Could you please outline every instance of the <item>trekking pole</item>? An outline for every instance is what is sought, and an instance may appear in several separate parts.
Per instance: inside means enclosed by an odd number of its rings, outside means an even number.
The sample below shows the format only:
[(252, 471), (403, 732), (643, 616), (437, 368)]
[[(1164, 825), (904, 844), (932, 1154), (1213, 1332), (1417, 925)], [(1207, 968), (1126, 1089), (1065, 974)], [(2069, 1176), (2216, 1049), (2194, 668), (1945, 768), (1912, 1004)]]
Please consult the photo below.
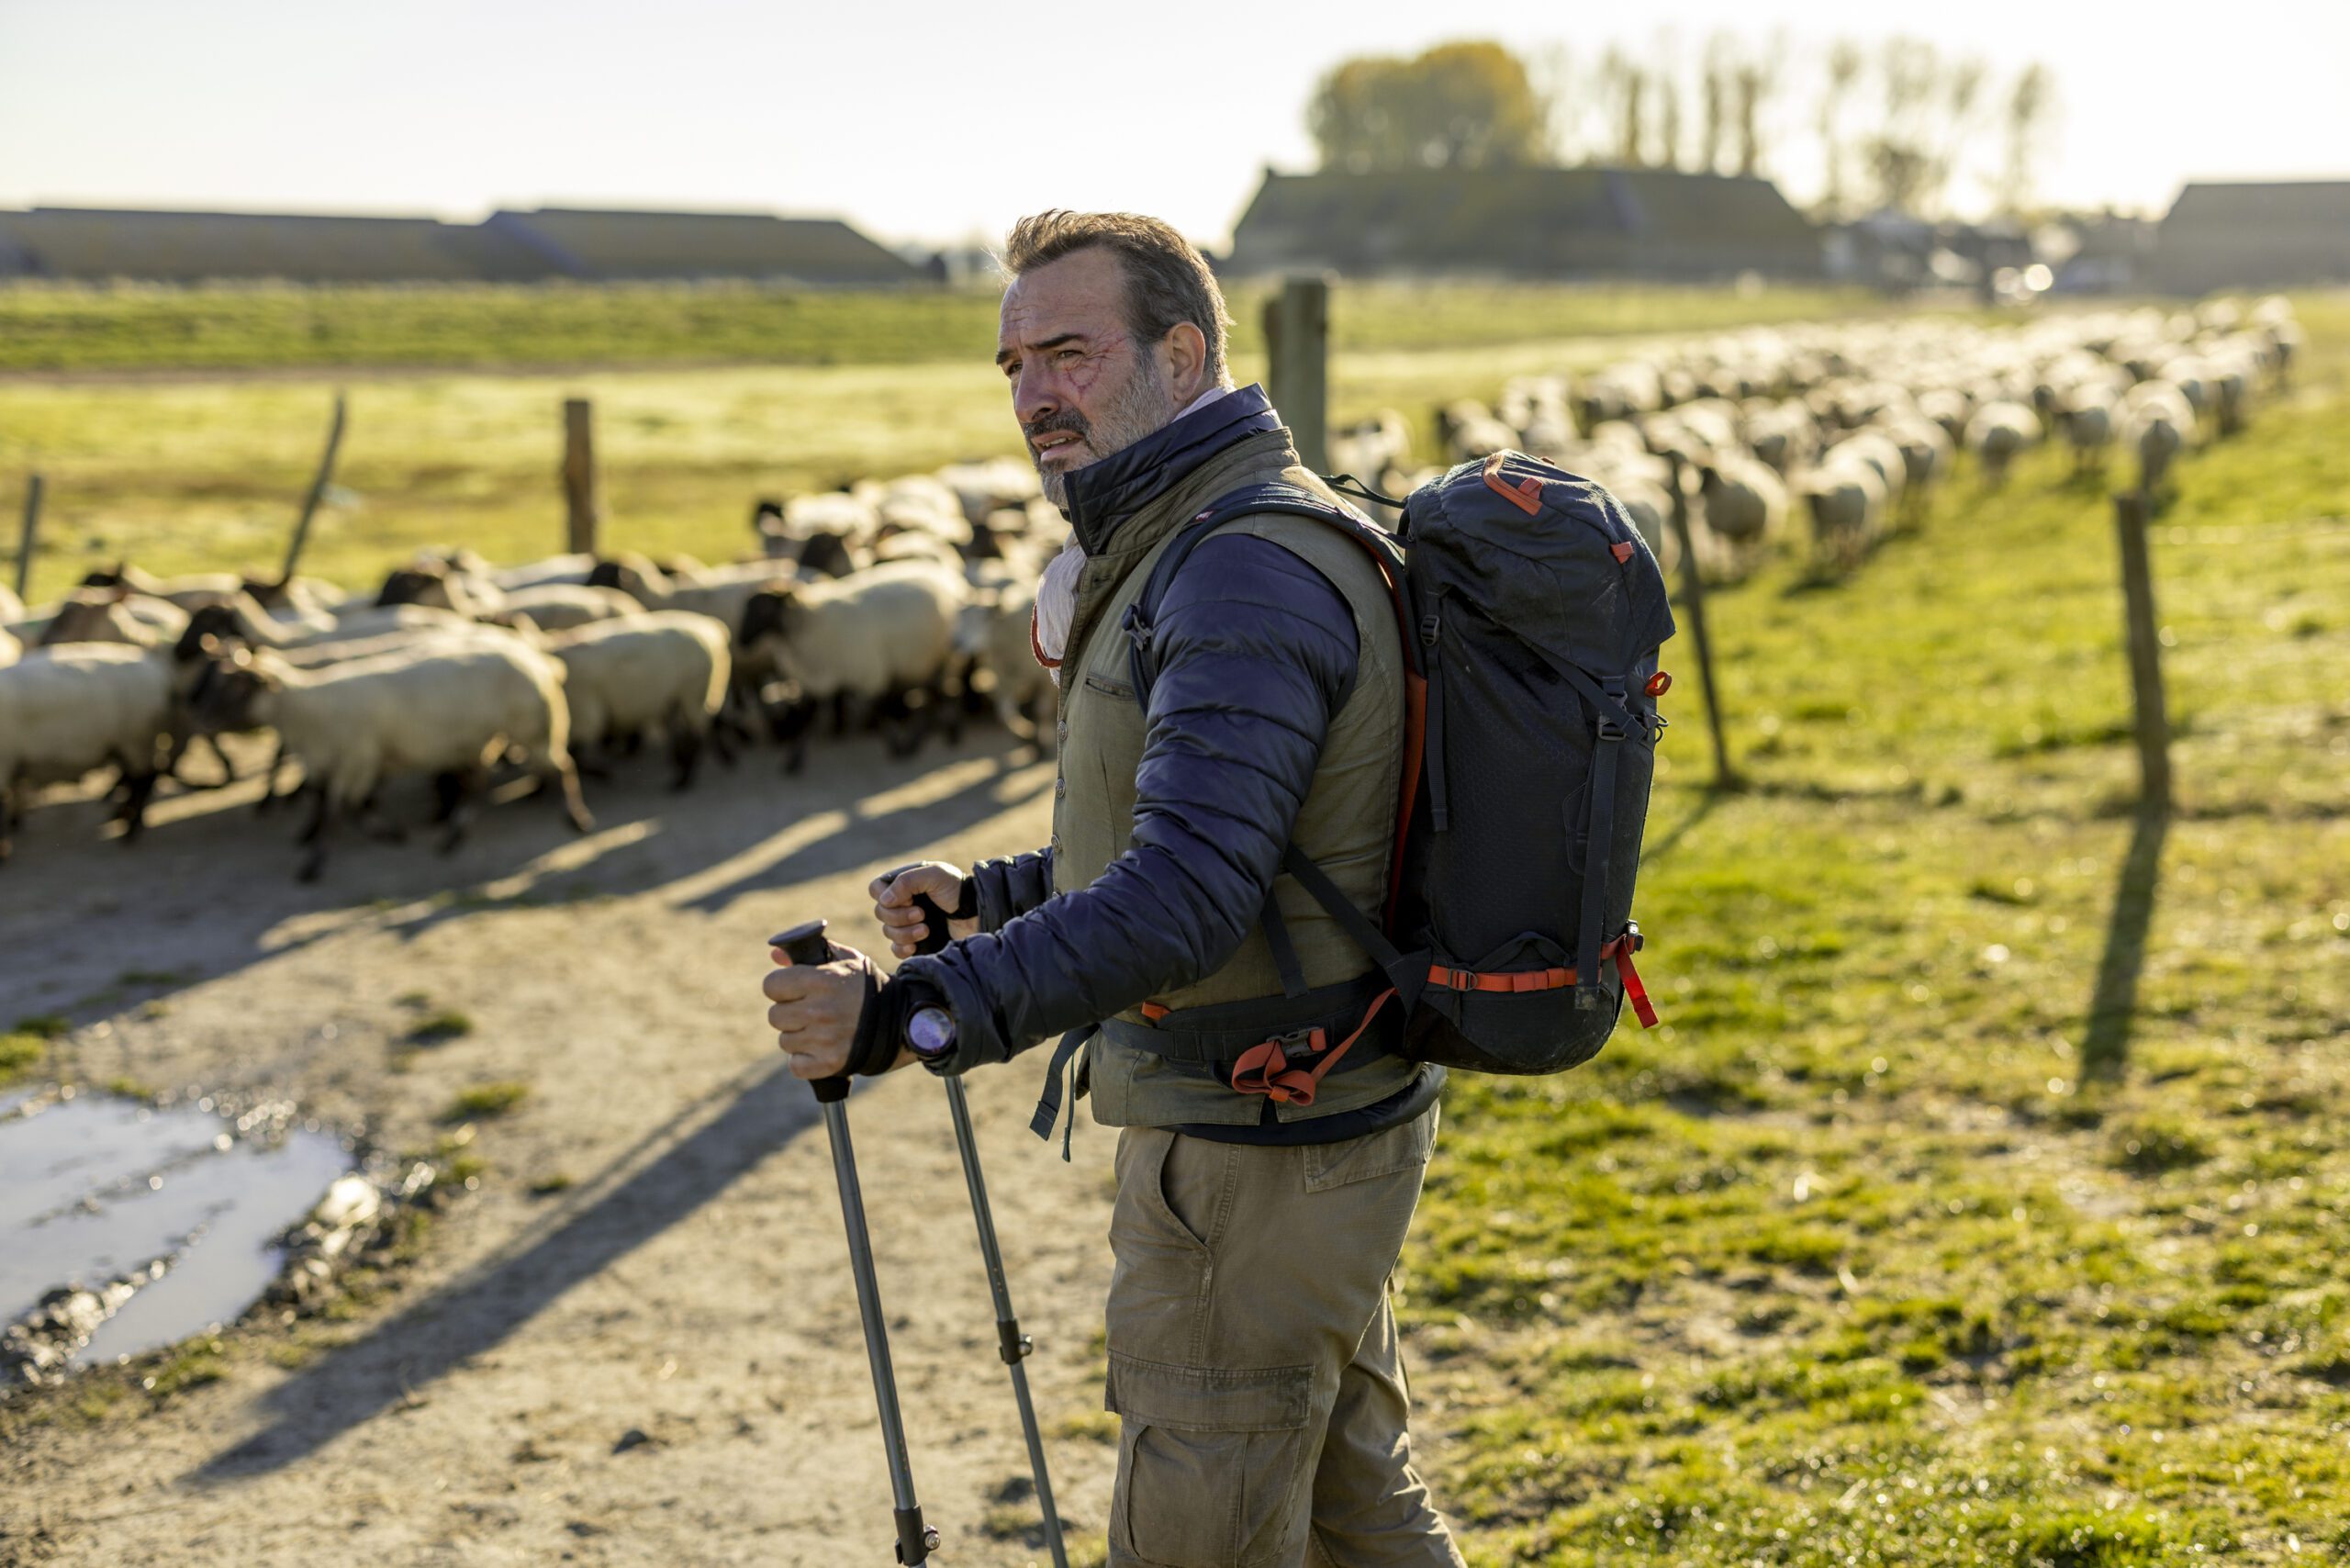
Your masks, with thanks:
[[(812, 1081), (811, 1086), (822, 1108), (834, 1160), (852, 1268), (893, 1495), (897, 1561), (910, 1568), (924, 1563), (940, 1540), (937, 1529), (924, 1525), (913, 1485), (861, 1193), (844, 1103), (850, 1088), (846, 1075)], [(770, 939), (795, 965), (822, 965), (831, 958), (824, 920), (805, 923)]]
[[(966, 1090), (958, 1075), (944, 1075), (947, 1098), (997, 1320), (1001, 1357), (1009, 1368), (1054, 1568), (1068, 1568), (1062, 1529), (1055, 1505), (1045, 1454), (1024, 1363), (1034, 1349), (1031, 1338), (1021, 1332), (1012, 1303), (1001, 1250), (983, 1178)], [(917, 954), (936, 953), (949, 943), (947, 917), (932, 898), (918, 894), (913, 902), (924, 920), (928, 934), (917, 948)]]

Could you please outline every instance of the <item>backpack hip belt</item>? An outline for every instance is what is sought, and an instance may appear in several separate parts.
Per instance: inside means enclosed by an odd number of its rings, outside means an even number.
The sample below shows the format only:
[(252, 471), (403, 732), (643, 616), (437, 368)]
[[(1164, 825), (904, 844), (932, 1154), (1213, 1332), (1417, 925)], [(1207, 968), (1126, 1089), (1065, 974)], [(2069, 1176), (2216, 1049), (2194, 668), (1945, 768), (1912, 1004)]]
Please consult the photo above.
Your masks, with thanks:
[(1101, 1024), (1101, 1034), (1119, 1045), (1153, 1054), (1179, 1070), (1213, 1079), (1244, 1094), (1263, 1094), (1276, 1103), (1311, 1106), (1324, 1077), (1395, 1051), (1403, 1040), (1404, 1009), (1387, 1007), (1397, 992), (1375, 970), (1355, 980), (1291, 996), (1278, 996), (1173, 1011), (1144, 1004), (1145, 1022), (1114, 1017)]

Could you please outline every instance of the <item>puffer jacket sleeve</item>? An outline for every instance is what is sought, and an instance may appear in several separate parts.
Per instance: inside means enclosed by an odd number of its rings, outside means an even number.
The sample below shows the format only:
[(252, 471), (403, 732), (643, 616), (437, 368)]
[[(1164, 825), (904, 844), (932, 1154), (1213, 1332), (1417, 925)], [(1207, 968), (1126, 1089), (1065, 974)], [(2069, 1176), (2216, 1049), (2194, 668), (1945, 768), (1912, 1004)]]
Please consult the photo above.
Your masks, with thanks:
[(958, 1043), (940, 1071), (1006, 1059), (1050, 1036), (1125, 1011), (1153, 995), (1189, 985), (1222, 968), (1254, 927), (1315, 770), (1331, 719), (1352, 687), (1359, 654), (1355, 623), (1343, 596), (1312, 566), (1273, 543), (1248, 535), (1218, 534), (1195, 549), (1161, 602), (1131, 846), (1091, 885), (1046, 901), (934, 956), (908, 959), (897, 972), (922, 991), (942, 995), (956, 1017)]
[(1000, 931), (1008, 922), (1038, 907), (1052, 896), (1052, 850), (1047, 849), (979, 862), (969, 872), (981, 932)]

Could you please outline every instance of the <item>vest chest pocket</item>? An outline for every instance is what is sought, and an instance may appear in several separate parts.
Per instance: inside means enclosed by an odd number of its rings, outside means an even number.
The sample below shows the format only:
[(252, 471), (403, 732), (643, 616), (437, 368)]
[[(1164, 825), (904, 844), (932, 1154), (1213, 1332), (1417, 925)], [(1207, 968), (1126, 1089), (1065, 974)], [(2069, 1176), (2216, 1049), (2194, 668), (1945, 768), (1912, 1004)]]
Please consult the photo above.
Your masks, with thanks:
[(1135, 700), (1135, 691), (1131, 685), (1089, 670), (1084, 677), (1083, 684), (1090, 690), (1118, 700), (1132, 703)]

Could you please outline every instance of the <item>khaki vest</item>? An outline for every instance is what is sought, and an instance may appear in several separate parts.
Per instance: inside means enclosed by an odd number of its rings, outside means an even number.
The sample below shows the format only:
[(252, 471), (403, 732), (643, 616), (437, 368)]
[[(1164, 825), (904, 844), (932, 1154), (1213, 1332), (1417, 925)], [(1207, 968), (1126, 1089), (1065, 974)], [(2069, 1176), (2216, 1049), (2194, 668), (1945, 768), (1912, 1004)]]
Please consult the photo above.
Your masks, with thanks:
[[(1055, 810), (1055, 891), (1065, 892), (1093, 882), (1130, 845), (1146, 724), (1131, 682), (1123, 618), (1179, 530), (1175, 525), (1223, 493), (1277, 477), (1326, 497), (1331, 494), (1278, 442), (1277, 461), (1253, 439), (1234, 464), (1219, 458), (1129, 521), (1158, 534), (1154, 544), (1114, 563), (1121, 576), (1098, 587), (1080, 613), (1088, 634), (1062, 666), (1063, 742)], [(1359, 647), (1357, 683), (1329, 728), (1320, 762), (1292, 829), (1292, 840), (1376, 923), (1384, 902), (1400, 777), (1404, 702), (1403, 661), (1389, 592), (1368, 554), (1324, 523), (1281, 513), (1238, 518), (1219, 532), (1255, 534), (1296, 554), (1337, 586), (1352, 610)], [(1255, 1124), (1263, 1102), (1168, 1065), (1155, 1055), (1096, 1036), (1088, 1047), (1087, 1077), (1096, 1121), (1105, 1125)], [(1334, 919), (1286, 875), (1275, 882), (1275, 895), (1310, 988), (1337, 984), (1367, 973), (1375, 967)], [(1281, 979), (1260, 924), (1255, 924), (1226, 965), (1191, 986), (1151, 999), (1173, 1010), (1281, 994)], [(1312, 1107), (1275, 1106), (1281, 1121), (1329, 1114), (1376, 1103), (1402, 1090), (1418, 1070), (1391, 1057), (1326, 1078)], [(1170, 500), (1181, 506), (1170, 519), (1151, 516)]]

